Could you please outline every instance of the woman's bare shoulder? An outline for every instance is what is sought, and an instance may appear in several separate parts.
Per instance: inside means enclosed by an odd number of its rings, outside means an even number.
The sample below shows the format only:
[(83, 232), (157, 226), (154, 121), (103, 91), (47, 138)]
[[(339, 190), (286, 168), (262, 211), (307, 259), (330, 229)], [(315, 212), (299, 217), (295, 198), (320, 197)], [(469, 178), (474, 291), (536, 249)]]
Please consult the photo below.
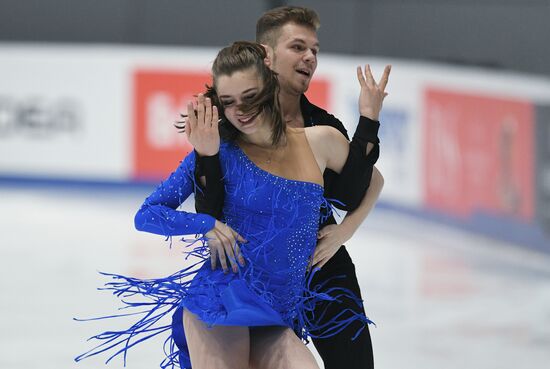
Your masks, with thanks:
[(335, 128), (331, 126), (319, 125), (319, 126), (306, 127), (304, 130), (308, 140), (323, 141), (329, 140), (327, 141), (339, 140), (340, 138), (345, 139), (339, 131)]
[(305, 129), (306, 137), (317, 159), (321, 159), (325, 162), (327, 167), (339, 173), (341, 170), (349, 152), (349, 143), (346, 139), (336, 128), (329, 126), (314, 126)]

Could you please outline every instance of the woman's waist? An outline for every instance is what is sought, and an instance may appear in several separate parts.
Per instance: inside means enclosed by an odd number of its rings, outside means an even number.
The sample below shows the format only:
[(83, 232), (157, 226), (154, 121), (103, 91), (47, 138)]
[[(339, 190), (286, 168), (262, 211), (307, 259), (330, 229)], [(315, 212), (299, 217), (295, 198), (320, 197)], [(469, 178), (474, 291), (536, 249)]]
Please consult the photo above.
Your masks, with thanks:
[(278, 196), (271, 194), (265, 194), (261, 196), (255, 196), (244, 194), (240, 196), (226, 196), (223, 209), (223, 213), (250, 214), (266, 216), (288, 215), (297, 214), (304, 216), (311, 216), (316, 217), (322, 206), (323, 200), (323, 196), (294, 197)]
[(309, 254), (315, 246), (317, 241), (317, 227), (312, 225), (301, 227), (283, 226), (279, 227), (272, 225), (263, 229), (259, 229), (245, 225), (229, 223), (226, 223), (239, 234), (247, 242), (239, 244), (240, 248), (259, 255), (274, 257), (281, 255), (293, 257), (293, 254)]
[(279, 234), (284, 231), (292, 232), (297, 229), (313, 229), (314, 234), (317, 231), (320, 217), (320, 211), (299, 212), (295, 212), (284, 209), (271, 210), (261, 209), (232, 207), (230, 208), (225, 207), (223, 213), (225, 222), (236, 230), (238, 227), (242, 232), (259, 233), (263, 232), (267, 233), (271, 232)]

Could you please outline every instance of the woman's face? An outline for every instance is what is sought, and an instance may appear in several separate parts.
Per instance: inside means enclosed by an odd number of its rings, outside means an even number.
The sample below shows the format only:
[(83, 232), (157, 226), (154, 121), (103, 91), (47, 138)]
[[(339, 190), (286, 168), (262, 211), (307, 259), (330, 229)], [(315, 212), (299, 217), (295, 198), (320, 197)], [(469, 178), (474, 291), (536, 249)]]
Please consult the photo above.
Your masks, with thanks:
[(218, 77), (216, 83), (216, 89), (219, 99), (223, 106), (225, 116), (238, 130), (244, 134), (251, 134), (257, 131), (262, 125), (263, 121), (261, 113), (250, 113), (246, 116), (237, 108), (240, 104), (249, 102), (263, 89), (263, 84), (255, 68), (251, 68), (246, 70), (234, 72), (231, 76), (223, 75)]

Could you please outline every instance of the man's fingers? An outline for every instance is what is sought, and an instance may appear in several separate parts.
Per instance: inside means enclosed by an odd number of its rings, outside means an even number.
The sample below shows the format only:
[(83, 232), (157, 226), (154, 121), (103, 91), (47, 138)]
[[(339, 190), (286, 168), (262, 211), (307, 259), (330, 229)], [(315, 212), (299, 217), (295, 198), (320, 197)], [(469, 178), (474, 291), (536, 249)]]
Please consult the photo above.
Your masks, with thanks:
[(361, 66), (358, 66), (357, 69), (357, 77), (361, 87), (365, 87), (366, 86), (366, 82), (363, 74)]
[(325, 230), (325, 228), (323, 228), (319, 230), (317, 234), (317, 238), (320, 239), (324, 237), (328, 234), (328, 231)]
[(373, 77), (371, 69), (369, 64), (366, 64), (365, 67), (365, 74), (367, 85), (367, 86), (372, 87), (376, 85), (376, 83)]
[(382, 76), (379, 83), (379, 88), (380, 86), (381, 91), (384, 91), (388, 82), (390, 73), (391, 71), (391, 65), (386, 65)]
[(328, 258), (326, 258), (322, 260), (317, 264), (314, 266), (317, 268), (322, 269), (325, 264), (331, 259)]
[(309, 272), (309, 270), (310, 272), (313, 266), (313, 256), (311, 256), (308, 261), (307, 271)]
[(316, 266), (316, 265), (323, 257), (323, 253), (317, 249), (316, 250), (313, 256), (312, 263), (311, 261), (312, 266)]
[(312, 263), (312, 267), (317, 268), (321, 268), (330, 258), (327, 253), (327, 252), (320, 251), (319, 253), (315, 253), (311, 265)]

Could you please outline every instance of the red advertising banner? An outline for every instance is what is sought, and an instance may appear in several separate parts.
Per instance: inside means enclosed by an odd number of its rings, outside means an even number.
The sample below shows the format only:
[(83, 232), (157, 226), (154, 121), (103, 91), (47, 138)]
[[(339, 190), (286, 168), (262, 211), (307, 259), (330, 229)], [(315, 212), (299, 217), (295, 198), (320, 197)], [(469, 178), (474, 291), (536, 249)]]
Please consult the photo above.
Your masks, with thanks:
[(193, 99), (196, 94), (205, 90), (205, 84), (212, 82), (210, 74), (205, 72), (192, 72), (157, 70), (139, 70), (134, 73), (134, 179), (156, 180), (164, 178), (176, 168), (178, 164), (193, 148), (187, 141), (184, 134), (177, 131), (173, 124), (180, 118), (180, 113), (185, 113), (188, 101)]
[[(187, 102), (193, 98), (198, 93), (205, 90), (205, 84), (211, 84), (210, 74), (205, 72), (194, 72), (155, 70), (137, 70), (134, 74), (134, 138), (133, 173), (134, 179), (143, 180), (159, 180), (164, 178), (175, 169), (180, 161), (193, 149), (183, 134), (178, 133), (173, 124), (179, 119), (179, 113), (185, 113)], [(317, 80), (312, 82), (307, 94), (310, 101), (323, 107), (328, 107), (329, 83), (325, 80)]]
[(330, 84), (328, 80), (322, 79), (316, 79), (311, 81), (306, 95), (309, 101), (314, 104), (330, 112), (331, 112), (330, 100), (329, 98)]
[(527, 221), (533, 219), (534, 175), (534, 144), (533, 140), (534, 118), (533, 106), (525, 101), (456, 92), (430, 88), (425, 91), (424, 148), (425, 202), (428, 207), (444, 211), (449, 214), (467, 217), (474, 212), (481, 212), (490, 215), (508, 215)]

